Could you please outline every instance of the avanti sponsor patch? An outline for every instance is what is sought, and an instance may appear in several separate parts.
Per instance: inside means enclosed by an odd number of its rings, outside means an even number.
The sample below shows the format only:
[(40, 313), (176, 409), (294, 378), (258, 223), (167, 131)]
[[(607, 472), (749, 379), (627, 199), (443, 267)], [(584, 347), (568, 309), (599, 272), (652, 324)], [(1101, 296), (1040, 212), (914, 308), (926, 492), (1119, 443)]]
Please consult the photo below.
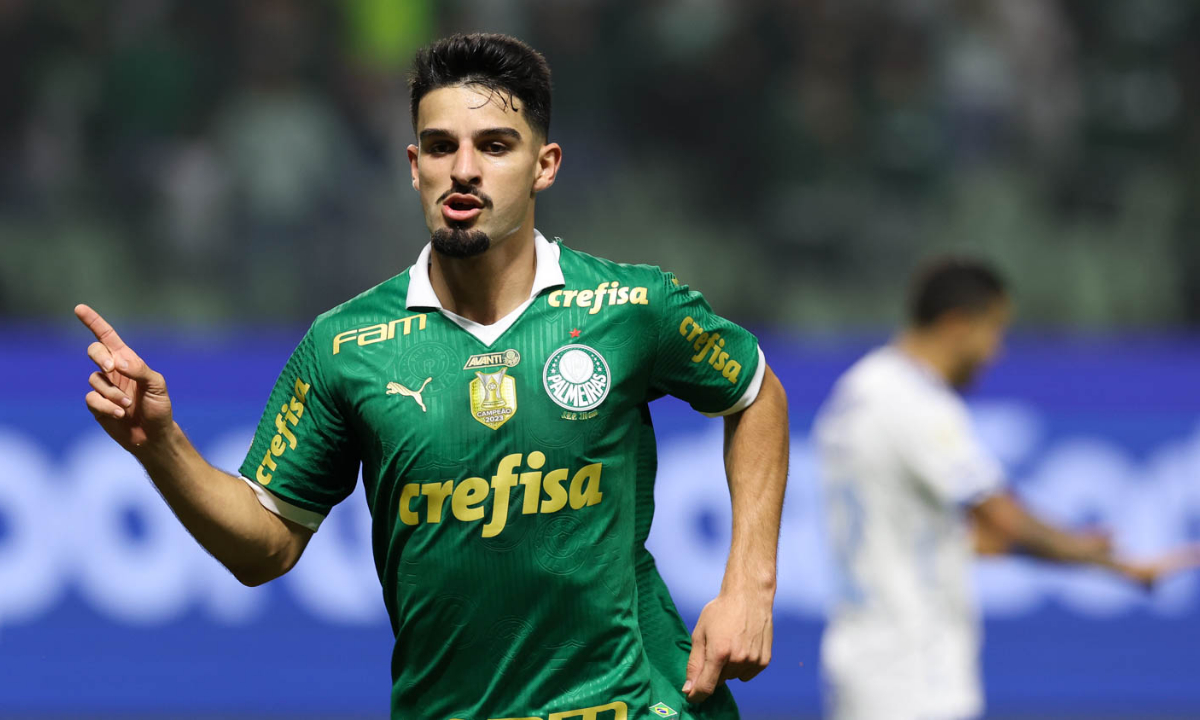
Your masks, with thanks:
[(521, 357), (520, 353), (514, 349), (509, 349), (502, 352), (495, 352), (470, 356), (464, 365), (463, 370), (472, 370), (480, 368), (505, 366), (509, 368), (515, 367), (520, 363)]

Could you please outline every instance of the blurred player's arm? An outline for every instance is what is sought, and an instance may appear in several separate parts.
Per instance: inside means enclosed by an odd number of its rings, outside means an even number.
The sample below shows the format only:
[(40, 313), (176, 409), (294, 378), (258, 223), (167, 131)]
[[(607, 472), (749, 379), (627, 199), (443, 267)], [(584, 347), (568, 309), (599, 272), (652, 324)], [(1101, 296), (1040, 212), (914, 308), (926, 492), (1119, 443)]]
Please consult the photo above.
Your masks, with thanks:
[(990, 524), (973, 521), (970, 525), (971, 536), (974, 552), (981, 556), (995, 556), (1010, 553), (1010, 545), (1007, 539), (993, 528)]
[(687, 669), (687, 681), (682, 689), (692, 703), (706, 699), (724, 679), (750, 680), (770, 662), (773, 629), (772, 610), (776, 587), (776, 558), (783, 498), (786, 482), (789, 439), (786, 394), (776, 375), (767, 366), (759, 395), (746, 410), (725, 417), (725, 464), (732, 505), (733, 523), (731, 549), (719, 595), (705, 607), (693, 633), (693, 647)]
[(192, 445), (174, 419), (164, 377), (148, 367), (101, 316), (85, 304), (75, 308), (76, 315), (93, 333), (97, 340), (88, 347), (88, 355), (100, 368), (88, 378), (92, 389), (86, 397), (87, 406), (103, 429), (142, 464), (160, 493), (190, 534), (245, 585), (259, 585), (286, 573), (299, 558), (312, 534), (310, 530), (280, 517), (263, 507), (247, 483), (210, 465)]
[(1152, 561), (1135, 562), (1116, 559), (1108, 534), (1092, 532), (1070, 532), (1055, 527), (1041, 520), (1029, 512), (1009, 493), (996, 493), (971, 508), (976, 548), (986, 554), (1022, 553), (1053, 562), (1096, 565), (1113, 571), (1136, 583), (1149, 586), (1166, 576), (1195, 566), (1200, 560), (1200, 551), (1195, 547), (1181, 548)]
[(991, 554), (1022, 553), (1054, 562), (1102, 564), (1111, 558), (1111, 545), (1107, 536), (1093, 533), (1072, 533), (1049, 525), (1027, 511), (1011, 494), (1002, 492), (991, 495), (970, 510), (975, 526), (977, 548)]

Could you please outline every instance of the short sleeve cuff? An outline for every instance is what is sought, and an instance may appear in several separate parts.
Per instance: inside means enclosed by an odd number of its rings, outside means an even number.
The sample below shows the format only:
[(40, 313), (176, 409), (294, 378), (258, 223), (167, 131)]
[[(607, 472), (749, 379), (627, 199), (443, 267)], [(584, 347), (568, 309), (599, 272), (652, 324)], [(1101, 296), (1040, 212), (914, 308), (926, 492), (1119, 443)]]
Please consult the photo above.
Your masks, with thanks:
[(957, 499), (959, 505), (965, 507), (973, 507), (982, 503), (992, 496), (999, 493), (1005, 489), (1005, 476), (1002, 470), (997, 466), (977, 475), (977, 481), (965, 485), (965, 489)]
[(757, 398), (762, 386), (766, 368), (765, 356), (760, 345), (757, 349), (758, 361), (754, 375), (741, 397), (730, 407), (723, 411), (715, 413), (701, 413), (708, 417), (721, 417), (734, 414), (742, 411), (749, 407)]
[(266, 509), (279, 516), (313, 531), (317, 531), (325, 516), (319, 513), (299, 507), (285, 501), (259, 484), (243, 476), (243, 480), (253, 489), (259, 501)]

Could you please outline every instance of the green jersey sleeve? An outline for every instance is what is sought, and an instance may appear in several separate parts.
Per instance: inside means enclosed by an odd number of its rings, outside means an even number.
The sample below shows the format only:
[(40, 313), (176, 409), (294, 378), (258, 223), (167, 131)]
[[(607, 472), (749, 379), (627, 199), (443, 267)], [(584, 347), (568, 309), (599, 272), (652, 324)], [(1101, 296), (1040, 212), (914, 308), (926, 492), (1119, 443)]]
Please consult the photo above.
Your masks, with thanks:
[(651, 387), (656, 393), (673, 395), (689, 403), (694, 409), (711, 416), (725, 415), (742, 410), (754, 401), (761, 385), (765, 364), (755, 336), (740, 326), (716, 314), (701, 294), (678, 282), (672, 273), (663, 273), (662, 278), (660, 312)]
[(314, 330), (310, 328), (293, 353), (276, 382), (240, 472), (253, 488), (264, 506), (283, 517), (315, 530), (332, 507), (350, 494), (356, 483), (359, 463), (347, 424), (339, 408), (335, 389), (322, 370), (315, 347)]

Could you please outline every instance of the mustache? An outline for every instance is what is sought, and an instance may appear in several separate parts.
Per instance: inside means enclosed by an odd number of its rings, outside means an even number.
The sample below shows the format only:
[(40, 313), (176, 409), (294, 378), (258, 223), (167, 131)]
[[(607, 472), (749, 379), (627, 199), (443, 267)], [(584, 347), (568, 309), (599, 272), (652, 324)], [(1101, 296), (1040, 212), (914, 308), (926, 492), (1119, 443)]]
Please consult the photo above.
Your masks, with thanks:
[(470, 186), (453, 185), (451, 188), (438, 197), (437, 204), (442, 204), (450, 195), (457, 194), (471, 195), (479, 199), (483, 204), (484, 208), (492, 208), (492, 201), (489, 196), (475, 188)]

